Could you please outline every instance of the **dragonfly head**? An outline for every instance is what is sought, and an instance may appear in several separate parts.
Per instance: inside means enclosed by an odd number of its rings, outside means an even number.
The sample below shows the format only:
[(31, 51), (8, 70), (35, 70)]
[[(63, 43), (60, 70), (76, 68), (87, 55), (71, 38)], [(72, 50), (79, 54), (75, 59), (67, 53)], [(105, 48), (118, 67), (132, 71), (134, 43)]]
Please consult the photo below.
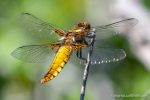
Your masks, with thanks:
[(90, 30), (91, 27), (89, 23), (87, 22), (80, 22), (74, 27), (79, 28), (81, 28), (85, 30)]
[(89, 31), (91, 27), (89, 23), (87, 22), (80, 22), (75, 26), (75, 30), (78, 32), (83, 32), (84, 33), (89, 32)]
[(87, 35), (90, 31), (91, 27), (89, 23), (87, 22), (78, 22), (80, 23), (76, 24), (74, 28), (68, 31), (70, 33), (75, 33), (75, 35)]

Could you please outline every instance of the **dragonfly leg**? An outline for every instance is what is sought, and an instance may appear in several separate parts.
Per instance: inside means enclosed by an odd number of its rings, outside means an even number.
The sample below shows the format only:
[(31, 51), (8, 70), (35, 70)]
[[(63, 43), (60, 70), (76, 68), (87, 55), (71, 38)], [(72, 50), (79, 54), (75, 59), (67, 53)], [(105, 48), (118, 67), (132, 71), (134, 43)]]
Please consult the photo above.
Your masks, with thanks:
[(83, 41), (85, 45), (89, 45), (87, 41), (84, 39), (83, 40)]
[(63, 36), (67, 34), (62, 30), (58, 29), (57, 29), (54, 30), (58, 35)]
[(86, 58), (83, 57), (82, 52), (82, 48), (78, 48), (77, 50), (77, 54), (76, 54), (78, 58), (86, 61)]

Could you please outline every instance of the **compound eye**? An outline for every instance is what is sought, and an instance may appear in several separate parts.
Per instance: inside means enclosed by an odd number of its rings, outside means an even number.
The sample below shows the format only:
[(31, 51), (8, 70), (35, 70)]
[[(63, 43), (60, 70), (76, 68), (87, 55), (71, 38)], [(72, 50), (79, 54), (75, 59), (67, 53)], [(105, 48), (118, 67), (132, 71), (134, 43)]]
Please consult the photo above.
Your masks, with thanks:
[(85, 29), (90, 29), (91, 28), (90, 25), (87, 25)]

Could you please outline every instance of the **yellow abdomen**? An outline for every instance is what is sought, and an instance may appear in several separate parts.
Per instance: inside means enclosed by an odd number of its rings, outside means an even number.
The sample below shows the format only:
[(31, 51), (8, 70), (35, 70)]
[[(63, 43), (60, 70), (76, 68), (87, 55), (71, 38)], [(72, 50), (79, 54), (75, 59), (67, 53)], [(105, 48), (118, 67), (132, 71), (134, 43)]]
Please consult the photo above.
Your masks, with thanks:
[(73, 47), (71, 46), (63, 46), (59, 48), (57, 54), (56, 54), (54, 59), (50, 67), (50, 68), (47, 73), (44, 77), (45, 78), (41, 79), (41, 83), (44, 83), (50, 80), (51, 80), (57, 76), (62, 69), (69, 59), (72, 52)]

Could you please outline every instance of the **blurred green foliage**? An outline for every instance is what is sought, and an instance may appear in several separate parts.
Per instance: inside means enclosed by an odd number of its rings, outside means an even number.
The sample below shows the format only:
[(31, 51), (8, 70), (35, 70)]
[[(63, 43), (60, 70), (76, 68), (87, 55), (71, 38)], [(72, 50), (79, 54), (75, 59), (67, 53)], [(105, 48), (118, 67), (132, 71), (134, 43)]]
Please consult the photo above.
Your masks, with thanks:
[[(52, 23), (64, 29), (69, 29), (75, 24), (80, 21), (85, 21), (87, 16), (86, 15), (86, 2), (88, 1), (82, 0), (5, 0), (1, 0), (0, 5), (0, 100), (75, 100), (79, 99), (80, 92), (80, 88), (82, 77), (82, 72), (84, 71), (79, 69), (81, 68), (74, 69), (72, 64), (71, 66), (67, 65), (65, 69), (58, 77), (58, 78), (44, 85), (39, 84), (39, 81), (48, 68), (49, 64), (33, 64), (28, 64), (18, 61), (10, 56), (11, 51), (17, 47), (23, 45), (26, 39), (22, 33), (23, 32), (16, 23), (16, 19), (19, 14), (23, 12), (27, 12), (31, 13), (44, 20)], [(125, 39), (122, 38), (118, 36), (116, 40), (112, 39), (114, 47), (122, 48), (127, 52), (127, 58), (123, 61), (119, 62), (115, 64), (106, 65), (102, 65), (99, 67), (91, 67), (90, 81), (94, 82), (90, 88), (87, 87), (86, 100), (95, 100), (95, 96), (92, 89), (98, 87), (99, 83), (98, 84), (95, 77), (99, 77), (104, 74), (109, 77), (113, 83), (113, 88), (114, 94), (135, 94), (144, 95), (148, 91), (150, 91), (149, 82), (150, 84), (150, 74), (140, 62), (136, 58), (131, 52), (128, 44)], [(117, 98), (116, 96), (116, 100), (141, 100), (144, 98), (137, 97), (133, 98)], [(143, 0), (146, 7), (150, 9), (150, 5), (149, 0)], [(73, 72), (78, 72), (74, 76)], [(70, 74), (69, 71), (73, 71)], [(146, 100), (149, 100), (147, 96)], [(111, 93), (107, 95), (112, 95)]]
[(150, 9), (150, 4), (149, 0), (142, 0), (142, 1), (146, 8)]

